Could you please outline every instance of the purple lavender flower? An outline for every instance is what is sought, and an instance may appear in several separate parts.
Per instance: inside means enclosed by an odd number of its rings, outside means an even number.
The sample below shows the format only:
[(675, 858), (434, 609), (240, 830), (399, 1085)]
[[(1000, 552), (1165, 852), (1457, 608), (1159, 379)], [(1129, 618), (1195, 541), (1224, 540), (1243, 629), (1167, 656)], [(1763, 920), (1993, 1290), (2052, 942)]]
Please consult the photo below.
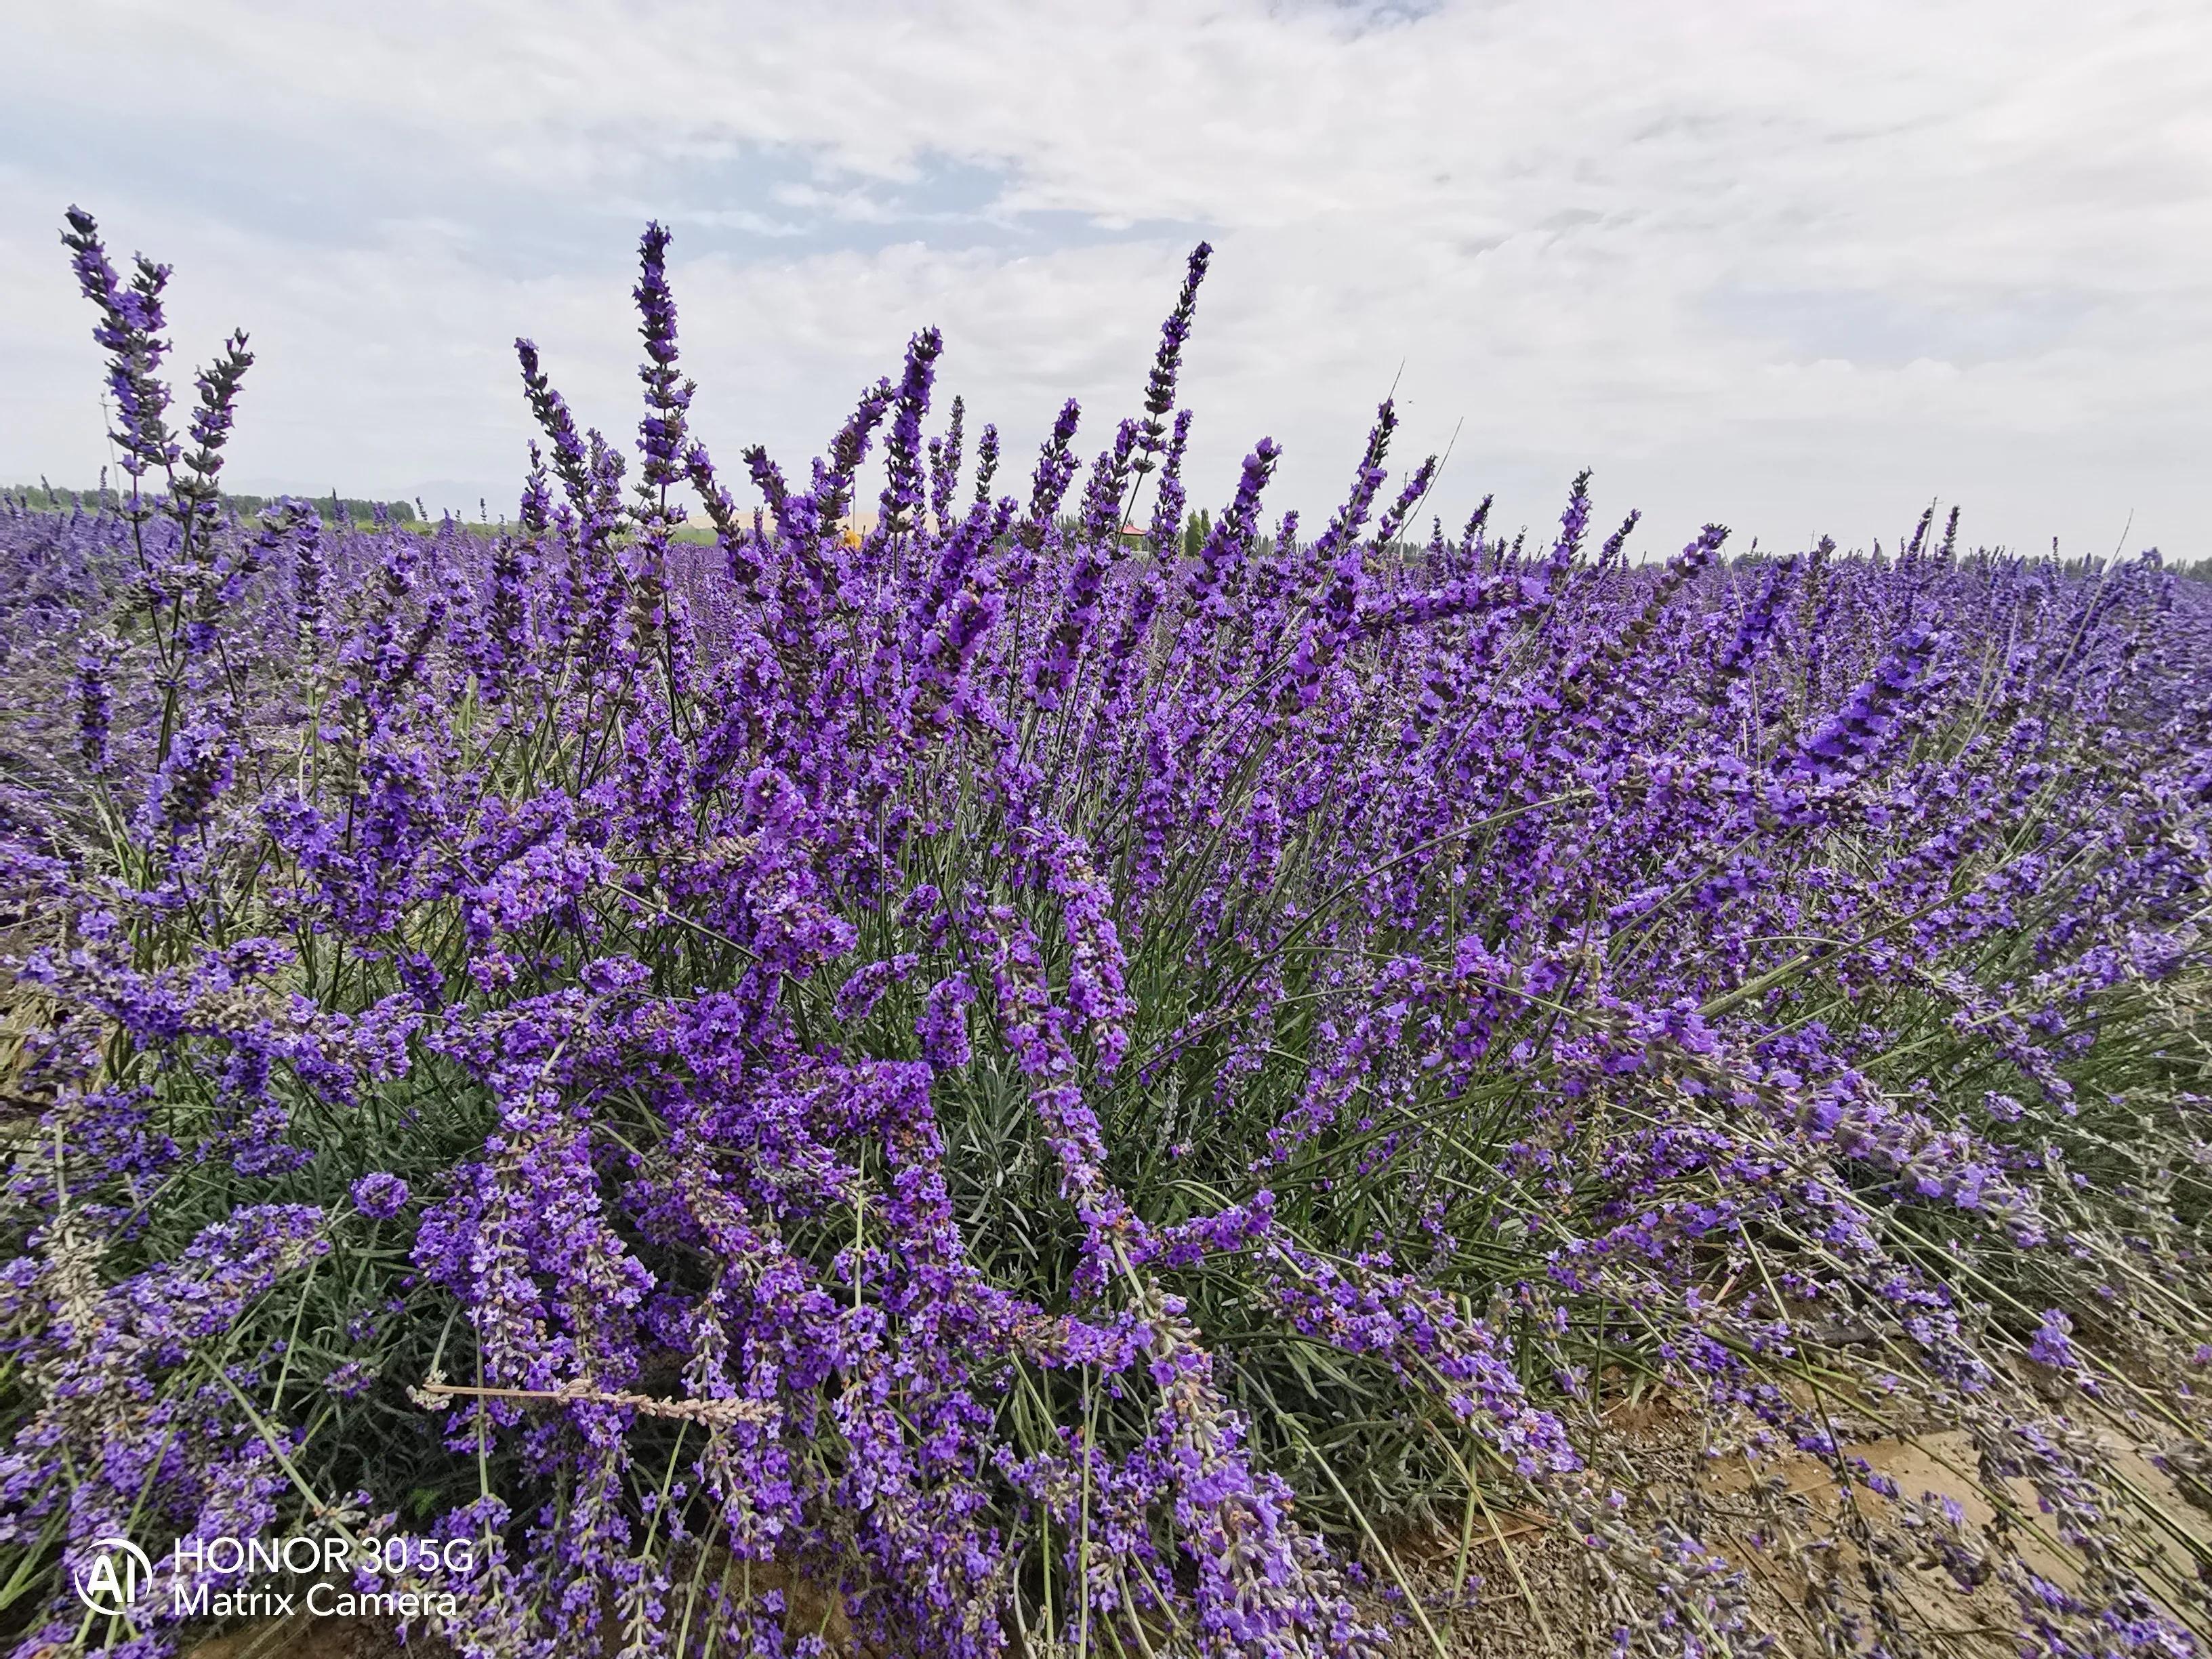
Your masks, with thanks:
[(995, 423), (987, 423), (978, 441), (977, 468), (974, 499), (978, 505), (988, 500), (990, 489), (994, 479), (1000, 453), (999, 433)]
[(1212, 251), (1209, 243), (1200, 241), (1188, 256), (1185, 280), (1176, 301), (1162, 329), (1162, 337), (1148, 380), (1145, 406), (1146, 418), (1142, 427), (1136, 470), (1147, 471), (1166, 432), (1164, 418), (1174, 404), (1182, 352), (1188, 338), (1199, 287), (1203, 281)]
[(109, 635), (89, 635), (79, 649), (76, 664), (79, 750), (88, 771), (95, 777), (106, 774), (111, 768), (110, 739), (113, 712), (112, 671), (123, 650), (120, 642)]
[(687, 437), (687, 411), (695, 389), (678, 377), (676, 310), (665, 278), (665, 258), (671, 234), (657, 222), (647, 226), (640, 245), (641, 278), (633, 294), (640, 311), (647, 362), (639, 372), (646, 386), (648, 412), (641, 424), (639, 447), (645, 458), (640, 482), (647, 489), (663, 489), (678, 481)]
[(162, 837), (180, 837), (198, 830), (208, 823), (217, 799), (233, 783), (240, 745), (229, 721), (219, 715), (210, 715), (192, 722), (177, 733), (156, 776), (151, 802), (155, 834)]
[(70, 250), (81, 289), (101, 313), (94, 340), (111, 356), (106, 387), (116, 405), (118, 427), (112, 435), (122, 453), (121, 465), (134, 484), (150, 469), (168, 470), (180, 451), (164, 419), (170, 395), (159, 377), (159, 367), (169, 347), (161, 337), (165, 323), (161, 298), (171, 270), (138, 256), (132, 280), (126, 287), (109, 263), (94, 218), (71, 206), (63, 241)]
[(903, 374), (895, 405), (891, 429), (886, 442), (886, 482), (881, 499), (881, 525), (886, 535), (907, 532), (919, 524), (926, 501), (925, 483), (921, 465), (921, 425), (928, 408), (936, 360), (942, 351), (942, 336), (932, 327), (919, 332), (909, 343)]
[(1928, 684), (1933, 664), (1947, 641), (1941, 633), (1917, 626), (1899, 635), (1871, 678), (1859, 685), (1838, 713), (1784, 757), (1781, 764), (1789, 774), (1818, 784), (1833, 784), (1850, 777), (1870, 763), (1897, 729), (1901, 715)]
[(2039, 1364), (2058, 1368), (2071, 1368), (2078, 1363), (2070, 1336), (2073, 1328), (2072, 1322), (2063, 1312), (2056, 1309), (2045, 1309), (2029, 1345), (2028, 1356)]
[(372, 1219), (386, 1220), (397, 1216), (407, 1203), (410, 1194), (406, 1182), (396, 1176), (379, 1170), (362, 1176), (352, 1182), (350, 1193), (356, 1209)]
[(1035, 471), (1028, 510), (1023, 522), (1023, 537), (1033, 548), (1042, 538), (1078, 469), (1072, 446), (1079, 419), (1079, 404), (1072, 398), (1064, 404), (1041, 451)]

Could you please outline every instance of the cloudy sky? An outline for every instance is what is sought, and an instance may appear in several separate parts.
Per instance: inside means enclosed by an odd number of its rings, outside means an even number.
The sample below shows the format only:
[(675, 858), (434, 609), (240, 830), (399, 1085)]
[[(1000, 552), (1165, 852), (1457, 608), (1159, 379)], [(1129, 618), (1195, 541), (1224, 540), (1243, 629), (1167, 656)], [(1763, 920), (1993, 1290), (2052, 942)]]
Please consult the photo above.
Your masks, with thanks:
[(648, 217), (674, 228), (672, 269), (700, 430), (727, 465), (754, 440), (799, 466), (921, 324), (946, 331), (939, 386), (1002, 428), (1019, 472), (1062, 398), (1083, 400), (1088, 454), (1133, 408), (1187, 250), (1202, 236), (1217, 247), (1183, 380), (1195, 417), (1194, 501), (1218, 501), (1259, 435), (1287, 446), (1273, 503), (1324, 514), (1341, 491), (1378, 398), (1397, 385), (1407, 461), (1452, 445), (1437, 505), (1453, 514), (1493, 489), (1508, 525), (1550, 521), (1573, 471), (1593, 465), (1601, 515), (1644, 507), (1643, 551), (1662, 553), (1715, 518), (1771, 547), (1890, 540), (1932, 499), (1964, 503), (1969, 539), (2021, 548), (2212, 557), (2212, 7), (2024, 0), (1501, 0), (915, 4), (530, 0), (389, 5), (78, 3), (8, 8), (11, 64), (0, 133), (0, 482), (90, 483), (103, 459), (96, 352), (56, 236), (65, 204), (94, 211), (112, 245), (170, 261), (178, 356), (203, 362), (228, 327), (246, 327), (256, 351), (230, 475), (236, 488), (401, 496), (509, 513), (529, 433), (509, 343), (529, 334), (580, 415), (612, 432), (635, 429), (634, 245)]

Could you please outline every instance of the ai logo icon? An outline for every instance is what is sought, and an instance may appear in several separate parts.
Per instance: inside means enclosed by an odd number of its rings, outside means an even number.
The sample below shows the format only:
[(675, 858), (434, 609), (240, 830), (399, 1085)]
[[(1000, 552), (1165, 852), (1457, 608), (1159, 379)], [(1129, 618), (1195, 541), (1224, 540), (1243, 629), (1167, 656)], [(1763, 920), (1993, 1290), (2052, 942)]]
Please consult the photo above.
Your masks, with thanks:
[(112, 1617), (124, 1616), (153, 1576), (149, 1559), (139, 1547), (125, 1538), (106, 1538), (94, 1542), (88, 1560), (73, 1571), (73, 1585), (81, 1601), (97, 1613)]

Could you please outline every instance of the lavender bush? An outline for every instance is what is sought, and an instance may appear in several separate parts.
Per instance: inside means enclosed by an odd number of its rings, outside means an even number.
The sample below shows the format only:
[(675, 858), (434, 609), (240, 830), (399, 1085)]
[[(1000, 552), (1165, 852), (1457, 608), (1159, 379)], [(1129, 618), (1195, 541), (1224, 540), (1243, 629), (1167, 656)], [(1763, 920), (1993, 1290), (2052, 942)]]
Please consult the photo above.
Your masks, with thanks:
[[(799, 480), (748, 450), (749, 510), (690, 430), (661, 228), (641, 242), (639, 458), (577, 420), (526, 340), (522, 387), (543, 433), (514, 523), (497, 536), (328, 523), (305, 501), (238, 516), (219, 482), (249, 351), (230, 340), (174, 427), (159, 264), (115, 270), (90, 217), (72, 210), (64, 239), (96, 319), (126, 483), (109, 507), (0, 518), (0, 854), (9, 942), (0, 1104), (9, 1138), (0, 1595), (21, 1655), (173, 1652), (191, 1632), (158, 1610), (103, 1619), (70, 1590), (97, 1540), (286, 1533), (472, 1540), (472, 1565), (428, 1632), (467, 1654), (1371, 1655), (1477, 1642), (1493, 1607), (1584, 1652), (1916, 1654), (1996, 1637), (2030, 1654), (2198, 1654), (2212, 1632), (2208, 1451), (2204, 981), (2212, 758), (2212, 594), (2142, 559), (2073, 566), (1964, 549), (1928, 515), (1893, 554), (1733, 557), (1713, 525), (1657, 567), (1624, 556), (1632, 518), (1593, 554), (1586, 476), (1548, 542), (1419, 526), (1435, 462), (1390, 480), (1391, 404), (1318, 536), (1261, 514), (1277, 446), (1257, 441), (1227, 501), (1188, 514), (1178, 372), (1209, 250), (1194, 251), (1135, 414), (1082, 466), (1070, 402), (1023, 486), (1000, 494), (997, 432), (932, 422), (942, 340), (924, 330)], [(1953, 1488), (1903, 1489), (1861, 1453), (1892, 1439), (1954, 1449)], [(1691, 1478), (1657, 1479), (1620, 1408), (1663, 1400)], [(1565, 1547), (1571, 1577), (1532, 1588), (1515, 1538)], [(872, 451), (882, 459), (876, 528), (847, 537)]]

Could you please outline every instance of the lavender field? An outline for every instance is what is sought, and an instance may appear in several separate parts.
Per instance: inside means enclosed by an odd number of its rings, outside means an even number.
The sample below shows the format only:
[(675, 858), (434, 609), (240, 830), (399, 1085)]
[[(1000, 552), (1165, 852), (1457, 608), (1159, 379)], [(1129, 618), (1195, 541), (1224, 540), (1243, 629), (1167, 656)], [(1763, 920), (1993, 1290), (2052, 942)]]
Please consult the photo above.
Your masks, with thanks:
[[(1393, 473), (1389, 403), (1329, 517), (1275, 516), (1267, 438), (1234, 479), (1187, 480), (1178, 373), (1209, 251), (1194, 251), (1132, 418), (1064, 411), (1033, 465), (938, 393), (957, 362), (926, 328), (801, 477), (755, 449), (720, 467), (691, 433), (662, 229), (641, 244), (643, 411), (632, 441), (582, 428), (528, 341), (516, 349), (542, 441), (500, 528), (326, 523), (309, 501), (228, 508), (222, 452), (252, 388), (243, 336), (185, 389), (167, 361), (161, 266), (117, 264), (75, 210), (64, 237), (107, 361), (121, 486), (94, 505), (0, 512), (0, 1121), (9, 1152), (0, 1285), (0, 1628), (15, 1656), (164, 1655), (265, 1621), (198, 1540), (309, 1537), (349, 1551), (333, 1587), (412, 1650), (483, 1656), (2202, 1655), (2212, 1642), (2208, 910), (2212, 893), (2212, 588), (2141, 556), (2065, 562), (1968, 546), (1933, 510), (1891, 549), (1747, 552), (1720, 526), (1661, 527), (1672, 557), (1639, 562), (1575, 479), (1555, 533), (1429, 517), (1434, 459)], [(84, 1593), (118, 1539), (143, 1551), (151, 1578), (118, 1610)]]

